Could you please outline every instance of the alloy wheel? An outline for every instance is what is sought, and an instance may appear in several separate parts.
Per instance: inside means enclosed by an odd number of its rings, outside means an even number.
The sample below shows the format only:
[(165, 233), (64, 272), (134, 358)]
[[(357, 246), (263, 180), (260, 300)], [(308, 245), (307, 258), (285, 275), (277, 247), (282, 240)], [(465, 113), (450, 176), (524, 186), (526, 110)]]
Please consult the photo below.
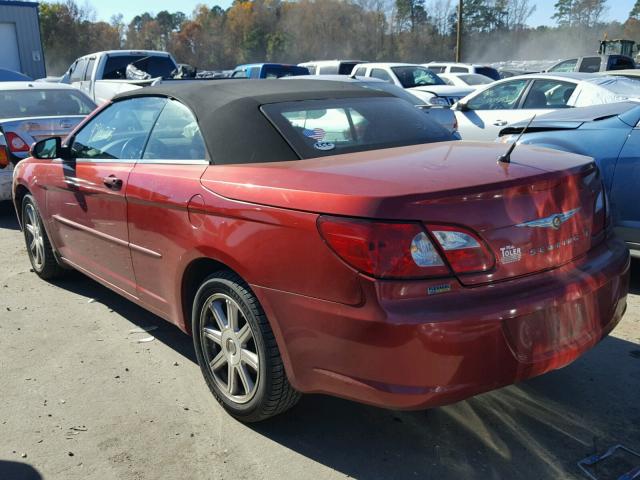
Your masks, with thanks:
[(40, 223), (38, 217), (38, 215), (33, 204), (30, 203), (26, 205), (25, 212), (25, 227), (27, 239), (27, 244), (34, 267), (37, 270), (42, 270), (45, 259), (45, 253), (44, 240)]
[(253, 397), (257, 389), (260, 376), (260, 361), (253, 332), (250, 324), (238, 303), (230, 297), (221, 293), (216, 293), (207, 299), (201, 311), (201, 329), (200, 333), (203, 351), (208, 367), (220, 392), (232, 401), (241, 404), (249, 402)]

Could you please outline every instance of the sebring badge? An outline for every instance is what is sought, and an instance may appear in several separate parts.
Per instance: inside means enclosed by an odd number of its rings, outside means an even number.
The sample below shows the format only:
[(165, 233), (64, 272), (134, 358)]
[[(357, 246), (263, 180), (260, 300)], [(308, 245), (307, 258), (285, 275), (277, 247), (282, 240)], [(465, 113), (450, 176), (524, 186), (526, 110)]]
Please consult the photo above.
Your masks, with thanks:
[(569, 211), (551, 215), (547, 217), (515, 225), (518, 227), (543, 228), (548, 228), (559, 229), (561, 226), (563, 224), (578, 213), (581, 208), (580, 207)]

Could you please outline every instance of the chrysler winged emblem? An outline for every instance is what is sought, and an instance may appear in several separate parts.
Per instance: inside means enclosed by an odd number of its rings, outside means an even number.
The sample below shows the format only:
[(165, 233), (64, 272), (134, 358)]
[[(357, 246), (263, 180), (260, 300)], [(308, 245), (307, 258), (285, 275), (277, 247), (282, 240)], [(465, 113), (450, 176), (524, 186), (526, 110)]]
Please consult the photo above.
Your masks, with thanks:
[(555, 214), (539, 219), (515, 225), (518, 227), (543, 228), (549, 228), (558, 229), (566, 222), (575, 215), (576, 215), (581, 208), (580, 207), (575, 209), (565, 212)]

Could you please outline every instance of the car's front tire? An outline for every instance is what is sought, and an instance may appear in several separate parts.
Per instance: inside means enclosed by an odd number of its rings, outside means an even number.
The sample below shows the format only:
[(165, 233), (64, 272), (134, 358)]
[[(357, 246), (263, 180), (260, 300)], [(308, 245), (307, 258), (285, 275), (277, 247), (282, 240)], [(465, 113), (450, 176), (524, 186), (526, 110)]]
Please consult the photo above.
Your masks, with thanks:
[(40, 278), (47, 280), (62, 276), (67, 271), (58, 262), (47, 234), (44, 228), (42, 220), (34, 199), (30, 194), (26, 194), (22, 201), (22, 217), (23, 231), (28, 254), (33, 270)]
[(248, 286), (240, 277), (230, 271), (219, 271), (206, 279), (199, 289), (194, 300), (192, 318), (192, 331), (196, 355), (206, 382), (217, 400), (231, 415), (243, 422), (255, 422), (267, 419), (291, 408), (298, 400), (300, 396), (289, 383), (277, 344), (265, 314), (257, 299)]

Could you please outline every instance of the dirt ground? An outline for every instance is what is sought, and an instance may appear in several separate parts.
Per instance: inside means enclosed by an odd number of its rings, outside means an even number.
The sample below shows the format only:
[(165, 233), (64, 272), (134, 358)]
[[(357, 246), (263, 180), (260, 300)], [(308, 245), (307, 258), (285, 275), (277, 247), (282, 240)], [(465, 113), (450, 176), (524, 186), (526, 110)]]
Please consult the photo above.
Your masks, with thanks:
[[(640, 452), (640, 262), (635, 262), (628, 313), (613, 334), (572, 365), (544, 376), (449, 406), (424, 412), (393, 412), (322, 396), (307, 396), (289, 413), (257, 426), (244, 426), (228, 416), (217, 405), (201, 377), (190, 339), (176, 328), (81, 275), (52, 283), (39, 280), (31, 270), (13, 212), (4, 205), (0, 211), (0, 480), (35, 479), (326, 479), (351, 477), (361, 479), (585, 479), (575, 462), (620, 442)], [(602, 480), (612, 479), (613, 471), (628, 469), (634, 458), (619, 456), (595, 473)], [(141, 327), (158, 327), (148, 334), (130, 332)], [(156, 339), (148, 343), (137, 342), (151, 335)]]

